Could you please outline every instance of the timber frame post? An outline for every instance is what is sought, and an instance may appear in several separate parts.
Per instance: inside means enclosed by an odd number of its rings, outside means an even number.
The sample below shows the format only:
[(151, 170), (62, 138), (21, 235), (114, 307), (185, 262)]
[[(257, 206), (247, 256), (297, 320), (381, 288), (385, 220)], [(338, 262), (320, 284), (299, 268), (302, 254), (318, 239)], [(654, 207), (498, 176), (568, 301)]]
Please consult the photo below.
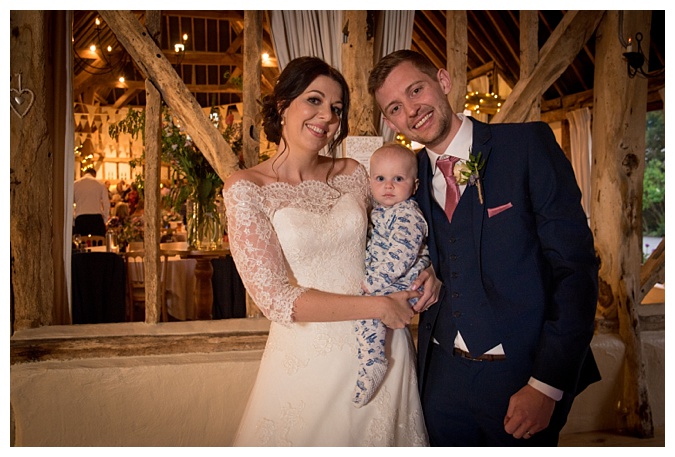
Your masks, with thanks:
[(448, 10), (446, 13), (446, 52), (447, 56), (446, 69), (450, 75), (452, 84), (448, 97), (451, 106), (455, 112), (463, 112), (466, 100), (467, 74), (468, 34), (467, 27), (468, 20), (466, 10), (458, 11)]
[(349, 135), (358, 136), (377, 135), (374, 125), (374, 106), (373, 101), (367, 90), (368, 76), (373, 67), (374, 53), (374, 37), (368, 34), (369, 11), (343, 11), (343, 31), (347, 30), (347, 41), (342, 43), (342, 73), (348, 84), (350, 93)]
[(259, 115), (260, 107), (257, 102), (261, 95), (261, 78), (262, 64), (261, 60), (264, 11), (244, 11), (243, 66), (245, 81), (242, 94), (243, 110), (242, 130), (244, 163), (247, 168), (258, 164), (260, 160), (260, 122)]
[[(641, 215), (644, 172), (647, 93), (647, 80), (643, 78), (629, 78), (622, 54), (624, 49), (618, 38), (620, 11), (607, 11), (597, 31), (592, 135), (593, 141), (593, 164), (591, 172), (591, 225), (600, 262), (599, 279), (599, 302), (597, 315), (599, 324), (618, 322), (619, 334), (625, 345), (622, 395), (619, 406), (619, 427), (638, 437), (652, 437), (654, 433), (652, 416), (648, 395), (645, 363), (643, 358), (639, 316), (637, 310), (642, 298), (640, 275), (642, 259), (642, 220)], [(629, 37), (639, 31), (649, 40), (651, 11), (625, 11), (622, 34)], [(648, 49), (649, 43), (642, 43)]]
[[(145, 254), (143, 265), (145, 270), (144, 275), (146, 279), (145, 296), (145, 323), (156, 324), (160, 319), (160, 314), (164, 293), (161, 287), (163, 283), (160, 279), (162, 274), (160, 256), (161, 203), (160, 196), (161, 142), (162, 123), (161, 104), (162, 99), (159, 92), (151, 81), (146, 80), (145, 162), (144, 167), (145, 186), (144, 190), (145, 202), (145, 235), (144, 246)], [(161, 26), (161, 11), (147, 11), (146, 16), (146, 26), (152, 38), (158, 42), (160, 38)]]
[(52, 53), (52, 37), (49, 32), (56, 13), (52, 11), (10, 11), (10, 84), (11, 96), (19, 99), (9, 112), (10, 133), (10, 232), (12, 308), (12, 331), (51, 325), (55, 296), (55, 271), (52, 247), (55, 237), (53, 232), (54, 212), (54, 156), (63, 152), (55, 149), (54, 126), (49, 124), (55, 117), (55, 90), (63, 90), (56, 87), (54, 75), (56, 62)]

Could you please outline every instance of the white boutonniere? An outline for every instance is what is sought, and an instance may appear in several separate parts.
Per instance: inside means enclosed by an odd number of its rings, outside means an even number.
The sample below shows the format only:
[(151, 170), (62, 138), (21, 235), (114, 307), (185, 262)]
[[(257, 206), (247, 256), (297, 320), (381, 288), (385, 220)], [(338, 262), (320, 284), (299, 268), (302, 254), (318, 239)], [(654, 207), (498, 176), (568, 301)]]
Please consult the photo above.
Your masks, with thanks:
[(484, 201), (482, 188), (479, 171), (484, 167), (484, 161), (482, 158), (482, 152), (479, 152), (476, 157), (470, 152), (468, 161), (461, 161), (456, 164), (453, 171), (454, 176), (459, 185), (476, 186), (478, 191), (479, 200), (482, 205)]

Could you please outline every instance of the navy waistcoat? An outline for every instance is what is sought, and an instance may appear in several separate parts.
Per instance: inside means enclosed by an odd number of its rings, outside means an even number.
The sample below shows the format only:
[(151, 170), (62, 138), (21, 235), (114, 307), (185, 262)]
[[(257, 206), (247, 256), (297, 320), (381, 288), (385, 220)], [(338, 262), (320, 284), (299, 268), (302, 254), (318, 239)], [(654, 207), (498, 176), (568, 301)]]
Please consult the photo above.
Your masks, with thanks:
[(477, 252), (471, 215), (473, 211), (472, 205), (480, 204), (475, 198), (471, 198), (473, 193), (465, 191), (454, 212), (452, 223), (449, 223), (443, 209), (436, 203), (432, 203), (433, 228), (437, 242), (438, 257), (440, 270), (437, 274), (446, 287), (445, 298), (440, 307), (433, 333), (434, 338), (445, 348), (452, 348), (458, 329), (473, 356), (481, 355), (501, 342), (493, 322), (493, 312), (489, 304), (483, 287)]

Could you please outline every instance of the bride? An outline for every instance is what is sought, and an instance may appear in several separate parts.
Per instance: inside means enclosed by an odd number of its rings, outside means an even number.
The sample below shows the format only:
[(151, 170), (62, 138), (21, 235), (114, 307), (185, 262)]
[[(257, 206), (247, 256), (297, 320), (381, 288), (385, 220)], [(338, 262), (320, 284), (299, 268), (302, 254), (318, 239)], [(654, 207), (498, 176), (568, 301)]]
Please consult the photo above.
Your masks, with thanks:
[[(236, 446), (428, 446), (428, 441), (417, 388), (414, 347), (407, 327), (415, 313), (407, 301), (413, 297), (432, 304), (435, 275), (424, 272), (420, 279), (425, 281), (424, 296), (418, 291), (404, 291), (380, 297), (360, 296), (360, 284), (364, 276), (367, 212), (370, 201), (366, 171), (356, 160), (335, 158), (335, 148), (348, 134), (349, 89), (342, 75), (319, 58), (303, 57), (291, 61), (281, 74), (272, 95), (265, 98), (263, 109), (263, 126), (268, 139), (279, 145), (274, 157), (256, 166), (235, 173), (225, 181), (223, 192), (227, 209), (230, 249), (247, 290), (266, 317), (272, 321), (259, 372), (235, 440)], [(357, 344), (353, 331), (354, 320), (378, 318), (388, 327), (386, 352), (391, 365), (382, 384), (369, 404), (357, 409), (352, 402), (353, 378), (358, 369)], [(327, 145), (333, 158), (318, 154)]]

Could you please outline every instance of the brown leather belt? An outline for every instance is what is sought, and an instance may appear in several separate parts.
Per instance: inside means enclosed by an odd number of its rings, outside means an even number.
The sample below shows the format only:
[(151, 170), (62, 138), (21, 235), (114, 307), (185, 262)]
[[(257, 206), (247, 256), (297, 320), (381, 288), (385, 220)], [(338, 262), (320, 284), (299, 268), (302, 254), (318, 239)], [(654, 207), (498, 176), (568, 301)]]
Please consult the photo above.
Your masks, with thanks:
[(453, 354), (473, 361), (501, 361), (506, 359), (506, 356), (502, 354), (484, 354), (477, 357), (473, 357), (470, 353), (462, 350), (458, 348), (453, 348)]

